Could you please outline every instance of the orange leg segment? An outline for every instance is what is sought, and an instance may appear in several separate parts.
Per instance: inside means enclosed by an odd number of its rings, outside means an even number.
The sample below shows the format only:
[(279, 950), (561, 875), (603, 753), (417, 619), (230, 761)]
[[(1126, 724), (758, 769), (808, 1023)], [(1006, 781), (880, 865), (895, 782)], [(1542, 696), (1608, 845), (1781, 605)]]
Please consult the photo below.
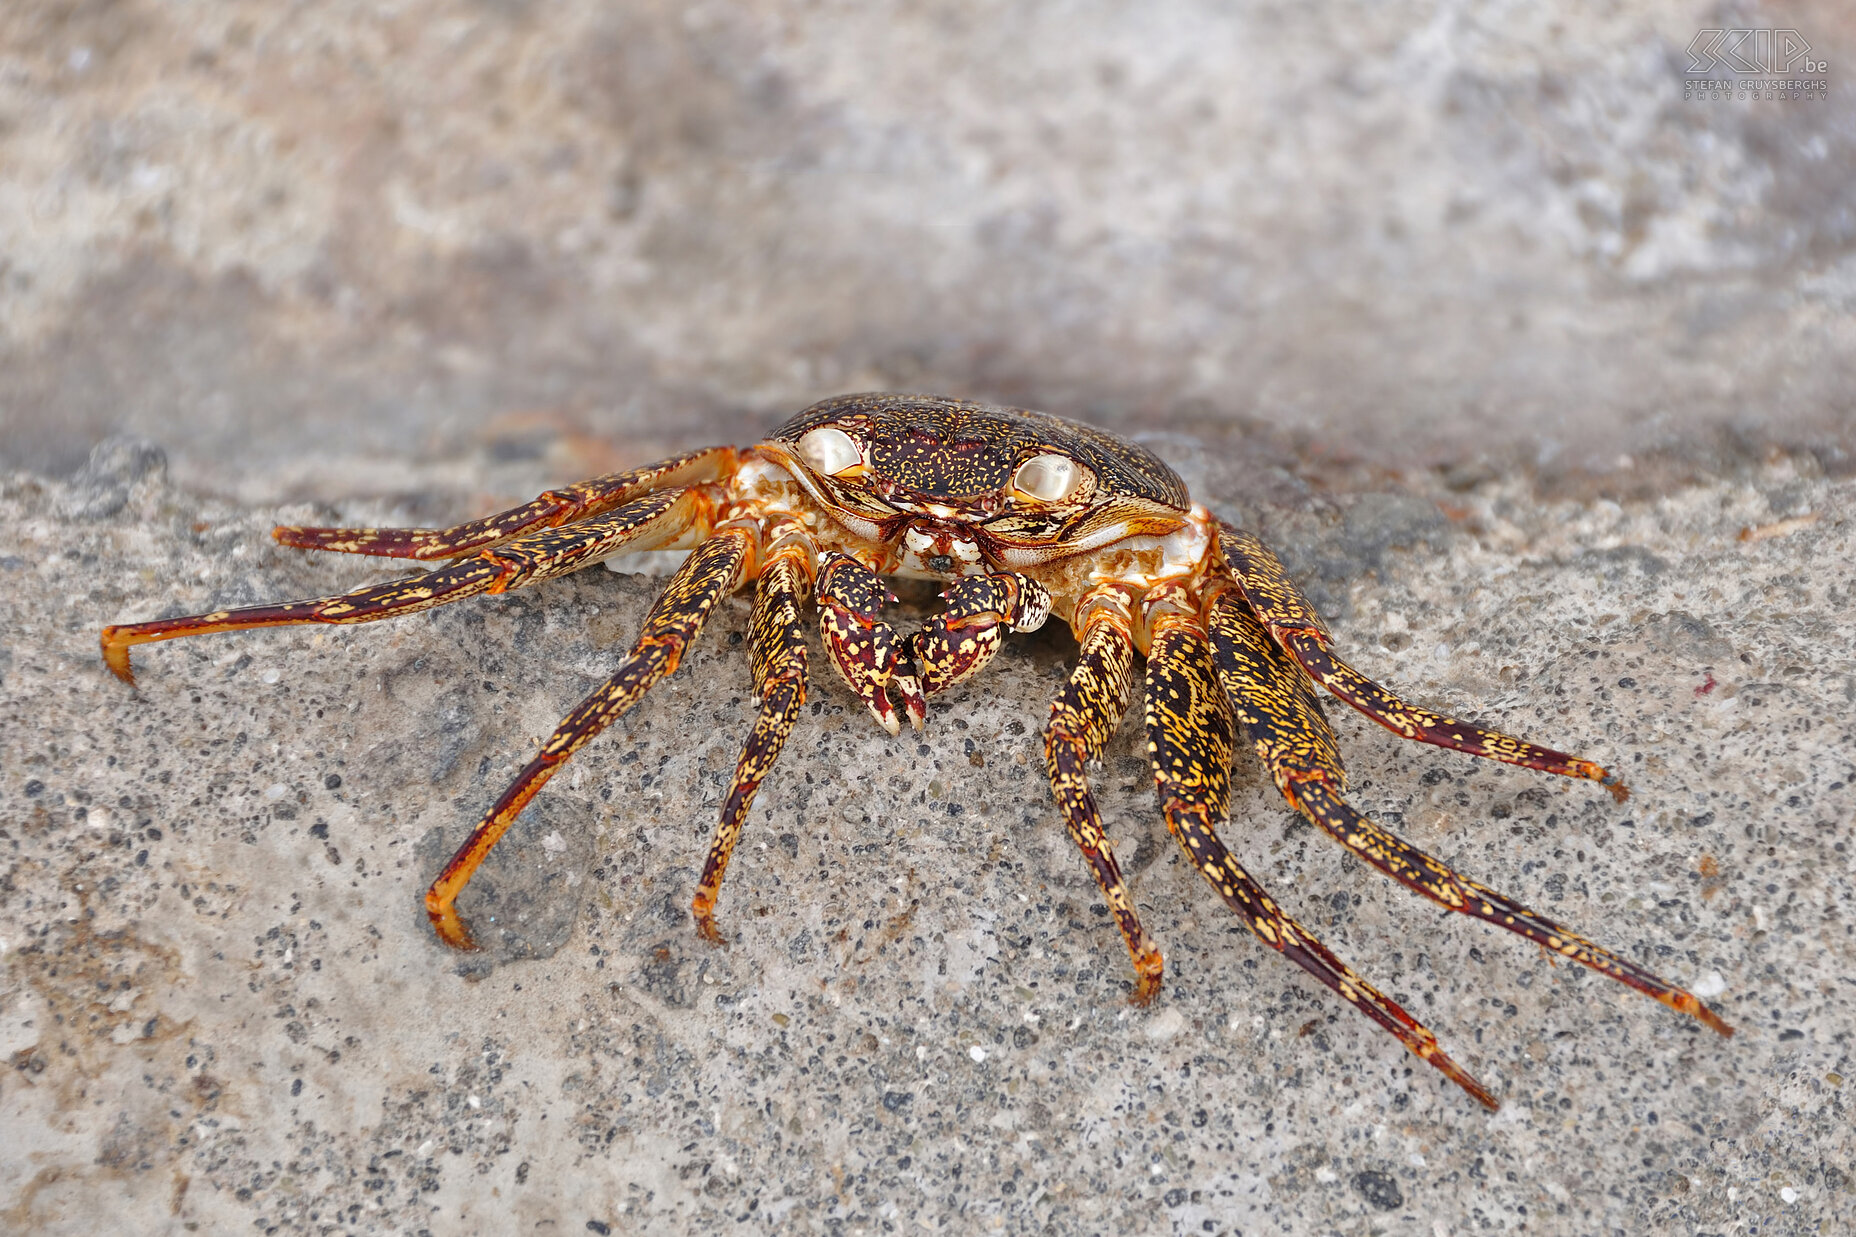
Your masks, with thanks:
[(1309, 725), (1299, 668), (1272, 638), (1248, 603), (1234, 592), (1217, 594), (1208, 608), (1216, 667), (1242, 727), (1288, 804), (1371, 866), (1442, 906), (1493, 923), (1638, 990), (1728, 1036), (1733, 1030), (1694, 996), (1573, 933), (1510, 898), (1458, 874), (1447, 865), (1383, 829), (1344, 801), (1338, 769), (1328, 764), (1305, 737)]
[(139, 644), (196, 635), (269, 627), (318, 623), (341, 624), (365, 622), (413, 613), (490, 590), (507, 572), (505, 565), (483, 559), (472, 559), (412, 577), (368, 586), (340, 596), (239, 608), (200, 615), (107, 627), (101, 633), (102, 654), (109, 668), (125, 682), (134, 683), (129, 649)]
[(756, 722), (740, 756), (691, 906), (701, 936), (713, 943), (723, 943), (713, 915), (724, 875), (760, 784), (772, 768), (793, 729), (807, 693), (807, 649), (799, 612), (812, 588), (812, 548), (798, 540), (781, 544), (771, 551), (761, 574), (751, 623), (755, 686), (762, 700)]
[(430, 561), (475, 553), (537, 529), (550, 528), (604, 513), (650, 492), (723, 479), (738, 461), (739, 451), (725, 447), (696, 450), (644, 468), (612, 474), (547, 492), (524, 505), (483, 518), (442, 529), (400, 528), (275, 527), (271, 533), (277, 542), (299, 548)]
[(676, 669), (683, 652), (698, 635), (717, 602), (739, 584), (758, 545), (754, 532), (738, 526), (725, 528), (700, 544), (673, 577), (645, 620), (641, 634), (622, 665), (609, 680), (574, 708), (493, 806), (426, 893), (425, 904), (435, 931), (444, 942), (463, 951), (477, 947), (455, 904), (477, 868), (526, 805), (567, 759), (633, 706), (659, 680)]
[(1131, 617), (1125, 603), (1101, 604), (1092, 609), (1081, 636), (1082, 656), (1052, 706), (1046, 737), (1046, 764), (1054, 798), (1070, 834), (1091, 870), (1128, 948), (1137, 979), (1131, 1002), (1144, 1006), (1160, 991), (1164, 969), (1163, 956), (1141, 923), (1085, 774), (1088, 762), (1099, 758), (1127, 706), (1132, 679), (1134, 648)]
[(1262, 943), (1284, 955), (1490, 1109), (1499, 1107), (1494, 1097), (1443, 1051), (1432, 1032), (1345, 964), (1298, 922), (1284, 913), (1257, 881), (1231, 856), (1213, 826), (1228, 813), (1234, 738), (1230, 705), (1215, 673), (1206, 631), (1192, 615), (1164, 614), (1155, 622), (1147, 668), (1146, 721), (1150, 759), (1165, 818), (1183, 853)]
[(703, 495), (694, 490), (672, 490), (652, 494), (566, 529), (537, 531), (496, 549), (416, 575), (325, 598), (271, 604), (105, 628), (100, 637), (104, 661), (124, 682), (134, 682), (129, 650), (133, 645), (195, 635), (301, 624), (354, 624), (402, 616), (482, 593), (496, 593), (566, 574), (626, 548), (645, 548), (707, 526)]

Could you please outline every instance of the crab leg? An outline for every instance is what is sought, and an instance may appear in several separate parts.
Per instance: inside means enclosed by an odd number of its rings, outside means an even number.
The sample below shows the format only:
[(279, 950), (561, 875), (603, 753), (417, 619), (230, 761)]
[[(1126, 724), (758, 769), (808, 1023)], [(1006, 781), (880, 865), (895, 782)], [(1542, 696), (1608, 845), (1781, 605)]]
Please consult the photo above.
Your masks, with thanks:
[(691, 907), (701, 936), (718, 944), (723, 940), (715, 925), (714, 911), (726, 868), (761, 781), (772, 768), (793, 728), (807, 691), (807, 650), (799, 613), (812, 587), (813, 550), (807, 542), (796, 539), (780, 543), (770, 552), (761, 573), (751, 623), (754, 687), (761, 700), (759, 715), (739, 759)]
[(1275, 555), (1253, 535), (1226, 526), (1220, 544), (1246, 598), (1274, 637), (1312, 677), (1335, 696), (1401, 737), (1556, 774), (1599, 781), (1621, 802), (1629, 796), (1620, 779), (1597, 764), (1413, 706), (1345, 664), (1329, 649), (1330, 635), (1312, 605), (1300, 593)]
[(1100, 757), (1126, 709), (1131, 684), (1134, 649), (1131, 614), (1120, 594), (1104, 594), (1088, 611), (1080, 640), (1083, 655), (1052, 705), (1045, 746), (1047, 768), (1054, 798), (1070, 834), (1089, 865), (1128, 948), (1137, 978), (1132, 1003), (1145, 1005), (1160, 989), (1164, 967), (1162, 955), (1141, 923), (1088, 784), (1086, 764)]
[(1442, 906), (1493, 923), (1638, 990), (1728, 1036), (1733, 1030), (1694, 996), (1570, 931), (1510, 898), (1458, 874), (1447, 865), (1381, 828), (1343, 800), (1340, 774), (1302, 734), (1314, 724), (1304, 711), (1296, 666), (1271, 638), (1248, 604), (1231, 591), (1216, 595), (1209, 607), (1214, 659), (1221, 681), (1236, 706), (1236, 716), (1288, 804), (1373, 867)]
[(1146, 668), (1146, 728), (1153, 773), (1167, 824), (1187, 858), (1264, 945), (1282, 953), (1488, 1107), (1498, 1108), (1498, 1102), (1440, 1048), (1434, 1035), (1335, 956), (1305, 928), (1287, 915), (1226, 849), (1214, 827), (1228, 812), (1233, 741), (1232, 711), (1215, 674), (1206, 634), (1195, 617), (1174, 612), (1156, 618)]
[(598, 515), (650, 492), (723, 479), (739, 460), (735, 448), (720, 447), (692, 451), (646, 467), (604, 476), (546, 492), (522, 506), (443, 529), (397, 528), (274, 527), (271, 534), (278, 543), (300, 548), (431, 561), (477, 552), (538, 528), (549, 528)]
[(649, 548), (684, 534), (706, 519), (704, 500), (696, 490), (678, 489), (655, 493), (568, 528), (531, 533), (501, 547), (417, 575), (367, 586), (336, 596), (218, 611), (201, 615), (106, 627), (100, 635), (102, 654), (110, 669), (126, 682), (134, 683), (129, 648), (142, 643), (210, 633), (302, 624), (355, 624), (406, 615), (484, 592), (497, 593), (571, 572), (623, 549)]
[(829, 553), (817, 578), (817, 596), (824, 643), (835, 667), (848, 686), (863, 700), (879, 724), (893, 736), (900, 733), (900, 724), (887, 690), (894, 687), (914, 728), (921, 730), (925, 717), (925, 703), (920, 685), (905, 659), (907, 646), (878, 615), (884, 603), (896, 601), (879, 576), (860, 563), (838, 552)]
[(456, 899), (480, 864), (528, 802), (567, 759), (638, 702), (657, 681), (675, 670), (684, 651), (700, 632), (716, 603), (739, 584), (758, 545), (754, 531), (731, 525), (702, 542), (676, 572), (646, 618), (640, 635), (618, 671), (570, 712), (457, 851), (425, 895), (426, 908), (435, 930), (445, 943), (466, 951), (477, 948), (455, 907)]
[(1027, 634), (1040, 628), (1048, 617), (1053, 602), (1044, 586), (1024, 575), (1008, 573), (962, 577), (941, 594), (948, 605), (924, 629), (910, 638), (909, 645), (925, 696), (944, 691), (981, 670), (1000, 649), (1006, 629)]

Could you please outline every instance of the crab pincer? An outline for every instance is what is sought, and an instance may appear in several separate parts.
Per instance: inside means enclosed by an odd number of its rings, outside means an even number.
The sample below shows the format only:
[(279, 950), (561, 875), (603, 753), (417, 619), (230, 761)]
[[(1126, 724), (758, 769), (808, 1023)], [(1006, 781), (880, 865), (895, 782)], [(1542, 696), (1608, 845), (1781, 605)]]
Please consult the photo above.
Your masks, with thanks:
[(914, 730), (922, 730), (927, 709), (920, 681), (907, 657), (908, 644), (878, 615), (882, 607), (897, 600), (877, 574), (845, 554), (830, 554), (819, 573), (817, 583), (821, 628), (829, 656), (845, 682), (859, 695), (877, 721), (892, 736), (900, 734), (900, 722), (890, 698), (891, 689), (900, 700)]
[(963, 577), (941, 595), (947, 606), (909, 640), (909, 647), (924, 695), (942, 692), (981, 671), (1002, 647), (1006, 630), (1027, 634), (1039, 629), (1049, 616), (1052, 604), (1049, 592), (1035, 580), (1013, 572)]

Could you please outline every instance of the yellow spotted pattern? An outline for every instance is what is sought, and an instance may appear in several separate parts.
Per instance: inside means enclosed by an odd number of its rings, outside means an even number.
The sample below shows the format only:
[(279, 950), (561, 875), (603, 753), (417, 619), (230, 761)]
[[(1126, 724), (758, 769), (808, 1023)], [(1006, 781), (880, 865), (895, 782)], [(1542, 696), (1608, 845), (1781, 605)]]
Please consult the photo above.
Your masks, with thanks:
[(1458, 874), (1446, 864), (1377, 825), (1344, 801), (1339, 766), (1328, 759), (1333, 737), (1322, 722), (1323, 739), (1310, 739), (1316, 728), (1302, 704), (1306, 679), (1241, 597), (1227, 591), (1214, 599), (1211, 609), (1214, 656), (1220, 674), (1235, 703), (1239, 723), (1252, 740), (1253, 748), (1290, 805), (1368, 864), (1442, 906), (1495, 924), (1616, 979), (1727, 1034), (1726, 1025), (1690, 994), (1577, 935), (1510, 898)]
[(909, 639), (909, 648), (925, 696), (942, 692), (981, 671), (1001, 647), (1006, 630), (1024, 625), (1029, 614), (1037, 619), (1029, 626), (1039, 625), (1052, 606), (1048, 591), (1038, 582), (1015, 572), (963, 577), (942, 594), (945, 606), (922, 631)]
[(631, 708), (661, 678), (674, 671), (684, 650), (697, 636), (719, 600), (735, 589), (756, 546), (754, 533), (737, 527), (725, 529), (700, 544), (674, 575), (646, 618), (642, 631), (620, 668), (567, 715), (512, 784), (506, 789), (426, 893), (427, 913), (437, 933), (455, 948), (476, 948), (455, 906), (457, 895), (522, 809), (571, 755)]
[(1182, 852), (1263, 944), (1281, 953), (1399, 1039), (1406, 1048), (1447, 1075), (1485, 1105), (1496, 1107), (1496, 1101), (1480, 1084), (1442, 1051), (1433, 1034), (1339, 959), (1299, 923), (1287, 915), (1229, 852), (1214, 828), (1228, 810), (1234, 739), (1231, 706), (1214, 667), (1214, 653), (1205, 628), (1193, 617), (1174, 612), (1157, 620), (1148, 659), (1146, 725), (1154, 776), (1165, 819)]
[(1054, 799), (1067, 829), (1093, 874), (1129, 951), (1137, 977), (1134, 1001), (1144, 1004), (1159, 992), (1163, 971), (1163, 957), (1141, 923), (1089, 785), (1085, 766), (1099, 757), (1126, 709), (1131, 686), (1134, 649), (1131, 615), (1125, 605), (1105, 604), (1093, 608), (1081, 637), (1081, 657), (1052, 706), (1046, 734), (1046, 764)]
[(723, 877), (760, 783), (771, 770), (794, 727), (807, 693), (807, 648), (800, 615), (812, 587), (811, 554), (805, 546), (794, 541), (771, 554), (760, 575), (750, 627), (755, 689), (762, 699), (756, 721), (739, 758), (691, 905), (700, 932), (710, 941), (722, 940), (713, 915)]
[(862, 700), (880, 725), (892, 735), (898, 734), (901, 726), (888, 692), (893, 686), (913, 724), (919, 729), (926, 711), (920, 686), (910, 667), (900, 658), (906, 647), (890, 625), (879, 617), (882, 606), (896, 600), (876, 573), (850, 557), (835, 552), (827, 556), (817, 578), (820, 624), (827, 652), (843, 680)]

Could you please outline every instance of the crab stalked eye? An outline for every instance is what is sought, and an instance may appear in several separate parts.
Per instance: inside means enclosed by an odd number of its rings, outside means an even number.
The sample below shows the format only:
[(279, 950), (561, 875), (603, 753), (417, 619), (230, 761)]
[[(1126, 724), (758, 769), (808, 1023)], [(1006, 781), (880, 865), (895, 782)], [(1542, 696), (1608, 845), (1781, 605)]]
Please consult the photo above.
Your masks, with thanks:
[(798, 454), (806, 463), (819, 472), (836, 475), (862, 463), (862, 454), (854, 440), (842, 430), (822, 425), (806, 432), (797, 443)]
[(1048, 502), (1059, 502), (1073, 495), (1082, 482), (1082, 471), (1075, 462), (1065, 456), (1054, 454), (1041, 454), (1030, 459), (1020, 466), (1013, 480), (1014, 487), (1037, 500)]

